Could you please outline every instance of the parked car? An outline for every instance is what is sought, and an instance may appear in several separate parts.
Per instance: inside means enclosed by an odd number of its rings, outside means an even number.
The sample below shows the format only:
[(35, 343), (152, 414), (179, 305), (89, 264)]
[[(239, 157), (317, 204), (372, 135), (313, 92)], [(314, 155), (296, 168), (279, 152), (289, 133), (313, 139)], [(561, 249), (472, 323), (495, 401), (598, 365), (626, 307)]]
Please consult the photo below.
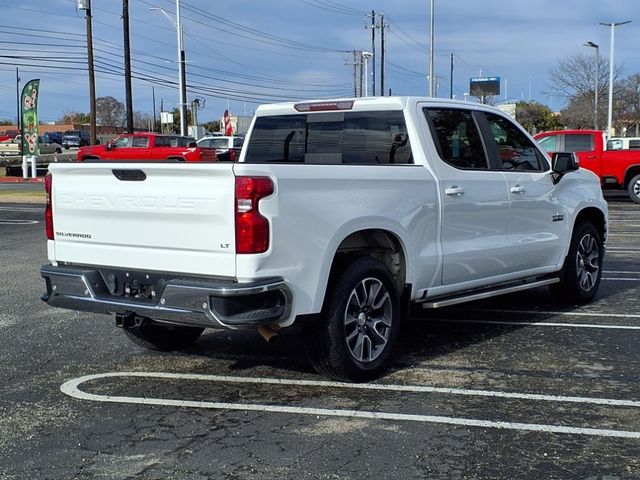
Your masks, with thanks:
[(207, 136), (197, 141), (198, 146), (209, 148), (215, 148), (217, 156), (219, 161), (236, 161), (239, 157), (245, 139), (244, 136)]
[[(22, 154), (21, 149), (21, 137), (19, 134), (15, 139), (8, 141), (0, 142), (0, 156), (19, 156)], [(37, 141), (39, 145), (39, 150), (40, 154), (46, 154), (61, 153), (63, 148), (61, 144), (55, 142), (51, 142), (49, 138), (46, 136), (38, 136)], [(24, 153), (28, 155), (29, 151)]]
[(640, 149), (640, 137), (612, 137), (607, 140), (607, 150), (619, 150), (636, 149)]
[(16, 129), (10, 129), (0, 132), (0, 142), (8, 141), (11, 140), (15, 139), (16, 136), (20, 135), (20, 131)]
[(170, 135), (165, 135), (143, 132), (145, 133), (123, 134), (108, 142), (104, 145), (81, 147), (78, 151), (77, 157), (78, 161), (97, 160), (131, 160), (142, 161), (167, 160), (193, 162), (209, 162), (216, 161), (215, 149), (199, 147), (193, 138)]
[(57, 143), (62, 145), (63, 141), (63, 133), (59, 131), (49, 131), (42, 134), (42, 137), (46, 137), (50, 143)]
[[(163, 351), (184, 349), (197, 340), (205, 328), (256, 328), (267, 338), (280, 329), (300, 322), (309, 358), (318, 371), (338, 380), (364, 381), (380, 373), (389, 358), (410, 305), (433, 309), (548, 285), (561, 302), (584, 304), (595, 298), (601, 279), (609, 213), (596, 174), (579, 167), (574, 152), (547, 156), (525, 130), (504, 113), (486, 105), (432, 98), (371, 97), (259, 106), (238, 163), (134, 163), (50, 164), (45, 219), (50, 264), (41, 268), (47, 291), (41, 298), (53, 306), (116, 316), (116, 323), (136, 345)], [(77, 329), (91, 329), (90, 341), (97, 342), (102, 330), (79, 319)]]
[(544, 150), (551, 154), (555, 152), (575, 152), (579, 160), (581, 167), (591, 170), (600, 177), (602, 188), (626, 190), (631, 200), (640, 204), (640, 150), (631, 148), (625, 149), (608, 149), (604, 132), (595, 130), (558, 130), (539, 133), (534, 136)]
[(86, 146), (90, 145), (90, 132), (86, 130), (69, 130), (64, 133), (62, 140), (62, 146), (66, 149), (73, 147), (79, 147)]

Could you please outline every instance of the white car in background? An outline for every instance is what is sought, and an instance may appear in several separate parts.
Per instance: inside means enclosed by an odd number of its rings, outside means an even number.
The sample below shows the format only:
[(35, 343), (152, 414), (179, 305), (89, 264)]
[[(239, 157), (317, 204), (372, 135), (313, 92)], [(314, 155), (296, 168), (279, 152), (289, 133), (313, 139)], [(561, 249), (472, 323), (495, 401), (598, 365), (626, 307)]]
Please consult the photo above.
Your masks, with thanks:
[(215, 148), (218, 161), (235, 161), (239, 158), (240, 152), (244, 143), (244, 136), (225, 136), (217, 135), (215, 136), (207, 136), (197, 141), (197, 146), (205, 148)]

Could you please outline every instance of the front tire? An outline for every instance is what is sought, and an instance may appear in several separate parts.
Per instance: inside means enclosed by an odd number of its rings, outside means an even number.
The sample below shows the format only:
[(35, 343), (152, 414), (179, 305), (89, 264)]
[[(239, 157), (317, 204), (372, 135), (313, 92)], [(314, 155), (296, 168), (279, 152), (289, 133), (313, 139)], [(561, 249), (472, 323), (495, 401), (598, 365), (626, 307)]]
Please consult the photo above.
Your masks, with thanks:
[(628, 185), (627, 189), (629, 196), (633, 202), (640, 204), (640, 174), (633, 176)]
[(124, 328), (124, 331), (128, 338), (137, 345), (150, 350), (159, 351), (167, 351), (184, 350), (196, 341), (200, 336), (204, 329), (202, 328), (178, 326), (151, 324), (146, 323), (138, 326)]
[(398, 290), (391, 274), (383, 263), (371, 257), (360, 257), (349, 264), (336, 275), (327, 293), (321, 319), (305, 327), (305, 338), (309, 359), (318, 372), (336, 380), (345, 381), (364, 381), (378, 376), (383, 369), (396, 341), (400, 327), (401, 311)]
[(604, 252), (602, 240), (598, 231), (592, 223), (584, 221), (576, 225), (571, 241), (570, 247), (560, 278), (560, 283), (551, 286), (552, 293), (559, 301), (577, 304), (587, 303), (593, 299), (597, 292), (602, 274), (602, 265)]

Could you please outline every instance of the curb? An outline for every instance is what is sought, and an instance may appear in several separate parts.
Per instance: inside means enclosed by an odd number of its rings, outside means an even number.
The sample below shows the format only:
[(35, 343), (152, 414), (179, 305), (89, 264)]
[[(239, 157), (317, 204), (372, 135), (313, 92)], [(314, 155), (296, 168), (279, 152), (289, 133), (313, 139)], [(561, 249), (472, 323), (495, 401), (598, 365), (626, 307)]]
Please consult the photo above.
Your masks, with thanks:
[(44, 182), (44, 178), (38, 177), (40, 178), (33, 178), (25, 179), (21, 177), (12, 177), (0, 176), (0, 184), (7, 183), (42, 183)]

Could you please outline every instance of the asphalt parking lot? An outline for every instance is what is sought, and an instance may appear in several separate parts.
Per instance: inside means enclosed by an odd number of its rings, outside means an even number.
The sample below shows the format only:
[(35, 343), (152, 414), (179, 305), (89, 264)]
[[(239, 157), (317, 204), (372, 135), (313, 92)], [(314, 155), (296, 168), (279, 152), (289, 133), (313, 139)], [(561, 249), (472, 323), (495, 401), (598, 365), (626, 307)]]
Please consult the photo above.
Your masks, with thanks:
[(305, 358), (299, 331), (292, 329), (268, 344), (255, 332), (208, 331), (187, 352), (167, 354), (148, 352), (133, 345), (108, 317), (49, 308), (38, 299), (44, 288), (38, 268), (47, 261), (41, 205), (0, 203), (0, 480), (45, 479), (362, 479), (366, 478), (485, 479), (640, 479), (640, 242), (640, 208), (622, 196), (610, 196), (610, 233), (602, 283), (596, 301), (583, 307), (559, 308), (545, 288), (437, 311), (414, 311), (404, 329), (403, 341), (387, 375), (373, 383), (359, 385), (335, 384), (315, 374)]

